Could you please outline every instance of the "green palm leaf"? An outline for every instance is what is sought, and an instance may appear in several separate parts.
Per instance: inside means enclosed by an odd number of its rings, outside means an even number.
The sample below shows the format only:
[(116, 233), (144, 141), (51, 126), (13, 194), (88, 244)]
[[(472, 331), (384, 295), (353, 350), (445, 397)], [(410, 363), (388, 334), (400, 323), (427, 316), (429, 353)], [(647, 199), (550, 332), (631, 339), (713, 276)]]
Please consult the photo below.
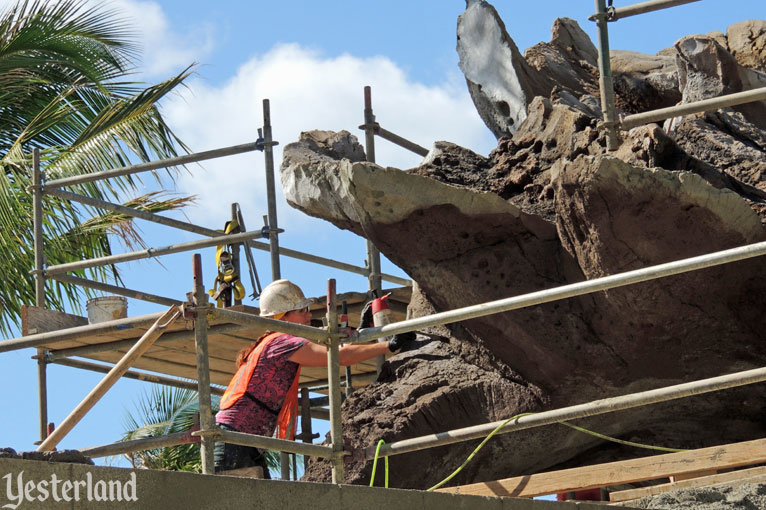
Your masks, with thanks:
[[(0, 15), (0, 197), (0, 271), (9, 276), (0, 283), (0, 330), (7, 335), (12, 324), (18, 324), (20, 305), (34, 302), (33, 279), (27, 272), (33, 267), (31, 220), (31, 151), (41, 149), (41, 165), (48, 179), (98, 172), (139, 162), (172, 157), (188, 149), (167, 126), (157, 106), (160, 101), (184, 82), (191, 72), (191, 67), (163, 82), (149, 86), (126, 79), (133, 71), (138, 48), (129, 25), (112, 11), (81, 0), (63, 0), (56, 2), (22, 0)], [(97, 211), (46, 195), (43, 202), (46, 262), (50, 265), (111, 254), (110, 235), (116, 235), (128, 245), (141, 244), (141, 236), (128, 217)], [(121, 202), (134, 193), (139, 179), (129, 176), (71, 187), (72, 191), (96, 198)], [(84, 292), (69, 284), (48, 283), (47, 307), (58, 308), (68, 305), (77, 311)], [(126, 204), (157, 212), (187, 205), (189, 198), (169, 198), (153, 193), (128, 200)], [(114, 267), (85, 270), (79, 275), (94, 279), (120, 281)]]

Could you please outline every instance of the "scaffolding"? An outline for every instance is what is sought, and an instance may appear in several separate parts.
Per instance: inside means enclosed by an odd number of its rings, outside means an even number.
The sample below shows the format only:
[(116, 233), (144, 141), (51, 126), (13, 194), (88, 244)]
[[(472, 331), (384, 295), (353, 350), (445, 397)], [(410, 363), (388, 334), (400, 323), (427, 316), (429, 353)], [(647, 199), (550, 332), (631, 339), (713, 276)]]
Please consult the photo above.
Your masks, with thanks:
[(607, 0), (595, 0), (596, 12), (589, 19), (596, 22), (598, 27), (599, 65), (599, 81), (603, 119), (602, 126), (607, 134), (607, 150), (612, 151), (617, 150), (619, 143), (618, 129), (628, 130), (638, 126), (680, 116), (703, 112), (758, 101), (766, 100), (766, 87), (721, 96), (641, 113), (618, 117), (615, 104), (615, 97), (610, 60), (610, 50), (608, 30), (608, 23), (629, 17), (696, 2), (702, 0), (652, 0), (623, 7), (615, 8), (611, 6), (607, 7)]
[[(345, 450), (340, 419), (341, 389), (339, 346), (343, 343), (365, 342), (399, 334), (601, 291), (766, 255), (766, 241), (746, 246), (595, 279), (361, 330), (349, 335), (337, 328), (338, 299), (334, 280), (328, 280), (323, 327), (302, 326), (260, 317), (247, 308), (212, 308), (202, 283), (201, 257), (197, 254), (193, 260), (194, 290), (184, 302), (78, 279), (68, 281), (170, 306), (166, 312), (53, 331), (35, 333), (0, 343), (0, 352), (30, 347), (38, 348), (41, 440), (39, 450), (51, 450), (61, 438), (120, 376), (188, 387), (191, 383), (160, 376), (131, 372), (128, 367), (153, 345), (167, 345), (195, 338), (195, 374), (200, 404), (200, 430), (80, 449), (86, 456), (97, 457), (200, 441), (203, 473), (213, 474), (212, 448), (215, 440), (330, 459), (333, 483), (344, 482), (344, 457), (349, 455), (356, 460), (372, 459), (376, 448)], [(304, 431), (304, 443), (223, 430), (215, 426), (210, 408), (210, 393), (221, 393), (213, 384), (225, 377), (210, 364), (211, 335), (259, 333), (267, 329), (277, 330), (305, 338), (328, 348), (327, 380), (316, 379), (303, 387), (301, 407), (303, 416), (313, 413), (306, 386), (328, 390), (331, 441), (329, 445), (314, 445)], [(34, 158), (34, 198), (35, 266), (37, 307), (43, 308), (45, 278), (65, 279), (68, 270), (159, 254), (157, 249), (61, 266), (45, 267), (42, 255), (42, 195), (46, 193), (75, 200), (86, 200), (59, 189), (64, 186), (238, 153), (264, 149), (266, 156), (269, 215), (265, 230), (225, 236), (227, 241), (271, 252), (273, 278), (280, 278), (279, 255), (288, 256), (368, 276), (370, 290), (379, 290), (383, 280), (405, 285), (409, 281), (380, 273), (380, 255), (372, 243), (368, 243), (366, 268), (358, 267), (279, 247), (274, 192), (271, 128), (268, 100), (264, 100), (263, 141), (85, 176), (57, 180), (43, 184), (37, 152)], [(520, 417), (502, 425), (499, 433), (509, 432), (766, 381), (766, 367)], [(58, 428), (48, 435), (45, 366), (50, 362), (104, 372), (107, 376)], [(608, 57), (607, 21), (698, 0), (658, 0), (619, 9), (606, 9), (606, 0), (596, 0), (597, 12), (594, 16), (599, 25), (601, 88), (605, 127), (609, 133), (609, 150), (616, 149), (618, 125), (631, 126), (648, 118), (660, 120), (657, 112), (616, 120)], [(482, 437), (504, 422), (495, 422), (384, 444), (377, 454), (384, 457)], [(378, 126), (373, 113), (370, 87), (365, 87), (364, 129), (368, 162), (375, 162), (374, 138), (376, 134), (422, 156), (429, 151)], [(90, 203), (169, 226), (207, 235), (214, 239), (167, 247), (163, 252), (185, 251), (221, 243), (222, 233), (122, 207)], [(68, 359), (79, 354), (97, 355), (108, 350), (129, 350), (112, 368)], [(733, 102), (729, 97), (667, 109), (661, 115), (671, 116), (702, 107), (709, 109)], [(128, 338), (84, 345), (70, 345), (73, 340), (84, 336), (124, 333), (126, 327), (133, 330)], [(178, 326), (178, 321), (193, 321), (192, 331)], [(266, 232), (269, 244), (253, 240)], [(56, 344), (69, 346), (52, 352), (46, 347)], [(747, 96), (750, 101), (764, 93), (763, 89)], [(139, 328), (145, 328), (139, 340), (134, 337)], [(246, 342), (254, 339), (244, 335), (236, 338)], [(351, 374), (346, 372), (346, 384), (350, 384)]]
[[(212, 309), (202, 281), (202, 262), (197, 253), (193, 260), (194, 291), (184, 301), (74, 276), (74, 271), (226, 244), (235, 247), (237, 262), (240, 248), (269, 251), (273, 280), (281, 278), (280, 255), (368, 277), (369, 292), (352, 292), (336, 296), (334, 285), (328, 288), (335, 302), (348, 301), (352, 319), (358, 314), (372, 291), (381, 294), (383, 281), (401, 285), (388, 291), (395, 318), (403, 319), (410, 296), (410, 280), (381, 272), (380, 251), (368, 240), (365, 268), (279, 246), (276, 206), (273, 148), (279, 142), (273, 141), (269, 99), (263, 101), (263, 122), (258, 141), (105, 171), (47, 181), (40, 166), (40, 151), (33, 151), (33, 220), (36, 304), (22, 310), (23, 336), (0, 343), (0, 352), (32, 347), (37, 349), (40, 428), (39, 451), (52, 450), (120, 377), (197, 390), (200, 398), (200, 431), (198, 435), (182, 434), (138, 444), (139, 449), (153, 447), (144, 445), (202, 442), (203, 472), (212, 473), (212, 441), (217, 438), (249, 445), (254, 439), (218, 433), (210, 409), (211, 394), (220, 395), (232, 374), (230, 367), (236, 353), (269, 329), (292, 333), (326, 345), (332, 354), (331, 329), (292, 326), (282, 321), (270, 321), (257, 317), (258, 309), (236, 303), (232, 308)], [(264, 151), (268, 210), (263, 229), (226, 234), (217, 230), (66, 191), (65, 187), (255, 151)], [(209, 237), (205, 239), (51, 266), (45, 266), (43, 228), (43, 198), (45, 194)], [(45, 309), (45, 285), (47, 278), (170, 307), (169, 311), (87, 325), (86, 319)], [(329, 419), (335, 431), (336, 450), (341, 451), (339, 415), (340, 393), (330, 391), (341, 384), (336, 345), (330, 360), (330, 370), (322, 376), (321, 369), (304, 369), (301, 380), (302, 440), (312, 442), (310, 418)], [(103, 373), (105, 377), (57, 428), (48, 423), (47, 388), (47, 365), (51, 363)], [(373, 119), (370, 87), (365, 87), (364, 129), (368, 134), (366, 147), (369, 161), (374, 161), (374, 135), (381, 132), (395, 143), (422, 155), (428, 150), (382, 128)], [(368, 384), (377, 377), (376, 366), (362, 363), (346, 368), (343, 384), (349, 393), (353, 384)], [(333, 457), (317, 445), (291, 443), (261, 437), (260, 446), (283, 451)], [(136, 445), (131, 442), (82, 450), (95, 457), (101, 452), (134, 451)], [(232, 204), (232, 218), (244, 228), (240, 210)], [(329, 304), (311, 304), (312, 313), (318, 315)], [(309, 398), (309, 391), (328, 392), (330, 397)], [(282, 478), (289, 477), (289, 466), (282, 456)], [(76, 357), (86, 357), (115, 365), (86, 362)], [(267, 237), (268, 243), (255, 240)]]

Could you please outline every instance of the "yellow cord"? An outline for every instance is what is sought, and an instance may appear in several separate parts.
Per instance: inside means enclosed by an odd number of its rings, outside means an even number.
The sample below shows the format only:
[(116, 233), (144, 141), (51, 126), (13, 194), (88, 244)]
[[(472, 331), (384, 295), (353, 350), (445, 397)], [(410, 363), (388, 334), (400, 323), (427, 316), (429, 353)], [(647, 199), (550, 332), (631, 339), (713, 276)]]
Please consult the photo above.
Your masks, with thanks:
[(558, 423), (587, 434), (603, 439), (620, 444), (646, 449), (676, 453), (688, 451), (684, 449), (677, 449), (643, 444), (619, 439), (609, 436), (607, 436), (563, 421)]
[(499, 425), (487, 436), (458, 468), (446, 478), (437, 484), (426, 490), (429, 491), (433, 491), (446, 483), (459, 473), (463, 468), (494, 435), (501, 429), (510, 422), (521, 417), (535, 414), (533, 413), (523, 413), (512, 417), (503, 422)]
[[(385, 441), (381, 439), (377, 445), (372, 471), (370, 485), (368, 486), (372, 487), (373, 486), (376, 473), (377, 462), (379, 457), (379, 453), (381, 448)], [(385, 488), (388, 488), (389, 482), (389, 468), (388, 455), (385, 458)]]
[[(427, 490), (428, 491), (434, 491), (456, 476), (463, 468), (496, 433), (510, 422), (521, 417), (535, 414), (537, 413), (523, 413), (512, 417), (503, 422), (499, 425), (483, 440), (457, 469), (442, 481)], [(682, 452), (687, 450), (668, 448), (648, 445), (622, 440), (595, 432), (589, 430), (563, 421), (557, 423), (559, 423), (566, 426), (587, 434), (606, 440), (617, 443), (641, 448), (671, 452)], [(373, 465), (373, 478), (375, 469)], [(377, 451), (375, 460), (377, 462)], [(379, 442), (378, 449), (381, 447)]]

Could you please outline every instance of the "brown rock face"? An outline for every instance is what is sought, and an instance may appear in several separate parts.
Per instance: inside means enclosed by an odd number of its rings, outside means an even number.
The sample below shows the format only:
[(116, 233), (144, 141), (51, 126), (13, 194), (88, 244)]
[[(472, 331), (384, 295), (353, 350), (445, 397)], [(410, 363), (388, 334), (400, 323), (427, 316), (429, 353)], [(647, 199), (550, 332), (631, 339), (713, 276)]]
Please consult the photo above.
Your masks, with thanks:
[[(606, 154), (597, 99), (574, 87), (561, 87), (529, 99), (524, 121), (487, 158), (448, 142), (439, 142), (419, 168), (403, 171), (354, 160), (330, 157), (322, 145), (335, 137), (309, 133), (285, 149), (282, 178), (289, 200), (302, 210), (371, 239), (381, 251), (417, 282), (410, 314), (416, 316), (524, 294), (766, 240), (763, 166), (766, 135), (758, 121), (760, 105), (676, 119), (671, 135), (655, 124), (623, 132), (621, 147)], [(378, 383), (353, 393), (343, 405), (344, 429), (355, 448), (454, 429), (532, 412), (764, 366), (766, 359), (762, 318), (766, 292), (766, 256), (754, 259), (471, 320), (432, 330), (413, 348), (390, 359)], [(763, 437), (766, 387), (756, 385), (583, 420), (579, 425), (626, 439), (682, 449)], [(452, 483), (497, 479), (553, 468), (646, 455), (563, 427), (546, 427), (494, 438)], [(750, 75), (714, 37), (696, 36), (678, 42), (675, 72), (666, 57), (622, 66), (634, 92), (652, 86), (663, 102), (670, 97), (671, 77), (679, 77), (675, 97), (685, 100), (736, 88), (735, 78), (720, 69)], [(392, 457), (392, 486), (426, 488), (452, 472), (476, 446), (474, 442)], [(560, 55), (571, 69), (588, 69), (592, 55), (570, 23), (561, 20), (554, 42), (536, 49), (537, 55)], [(372, 463), (348, 464), (347, 482), (368, 483)], [(316, 462), (306, 470), (309, 480), (328, 480), (329, 467)], [(572, 71), (571, 83), (585, 83), (587, 74)]]

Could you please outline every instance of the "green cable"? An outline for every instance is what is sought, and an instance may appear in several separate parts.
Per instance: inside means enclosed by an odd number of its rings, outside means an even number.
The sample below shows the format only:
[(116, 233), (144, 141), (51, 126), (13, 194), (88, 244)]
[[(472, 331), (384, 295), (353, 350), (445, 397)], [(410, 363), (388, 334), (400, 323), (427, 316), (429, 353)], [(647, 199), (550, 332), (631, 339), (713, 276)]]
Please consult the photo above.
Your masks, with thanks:
[(437, 484), (426, 490), (429, 491), (433, 491), (446, 483), (459, 473), (463, 468), (494, 435), (503, 427), (513, 420), (525, 416), (531, 415), (536, 413), (523, 413), (512, 417), (503, 422), (499, 425), (481, 442), (461, 465), (447, 477)]
[[(512, 417), (503, 422), (499, 425), (481, 442), (461, 465), (452, 473), (442, 481), (427, 490), (428, 491), (434, 491), (456, 476), (463, 468), (496, 433), (510, 422), (521, 417), (535, 414), (537, 413), (523, 413)], [(595, 432), (589, 430), (563, 421), (558, 423), (579, 431), (602, 439), (621, 444), (647, 449), (664, 451), (676, 453), (688, 450), (661, 447), (648, 445), (622, 440)], [(381, 447), (379, 442), (378, 449)], [(376, 453), (376, 462), (377, 460), (377, 451)], [(373, 477), (374, 475), (374, 466), (373, 468)]]
[[(377, 445), (372, 471), (370, 485), (368, 486), (372, 487), (373, 486), (376, 473), (377, 462), (379, 457), (379, 453), (382, 445), (385, 444), (385, 440), (380, 439)], [(389, 468), (388, 455), (385, 458), (385, 488), (388, 488), (389, 482)]]
[(619, 439), (601, 434), (563, 421), (558, 423), (587, 434), (603, 439), (620, 444), (646, 449), (662, 451), (674, 453), (684, 452), (689, 450), (683, 449), (677, 449), (643, 444)]

